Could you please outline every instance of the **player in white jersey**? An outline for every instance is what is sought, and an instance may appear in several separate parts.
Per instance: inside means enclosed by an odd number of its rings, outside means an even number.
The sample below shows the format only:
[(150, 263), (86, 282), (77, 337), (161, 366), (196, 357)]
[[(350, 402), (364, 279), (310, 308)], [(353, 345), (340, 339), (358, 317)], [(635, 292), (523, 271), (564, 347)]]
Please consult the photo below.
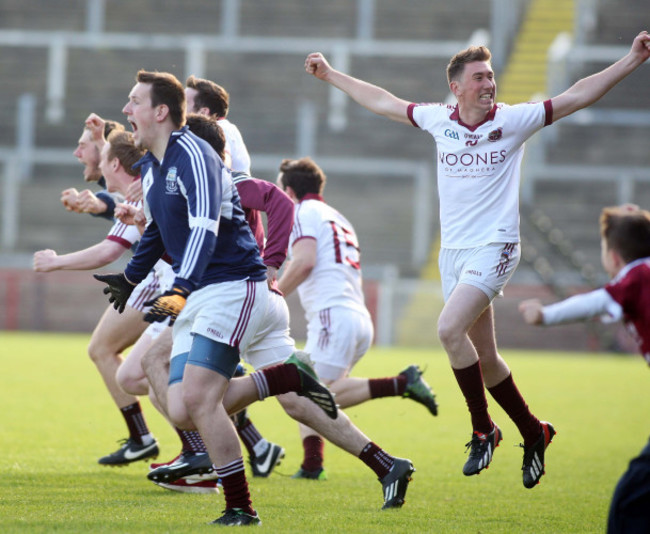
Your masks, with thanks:
[[(580, 294), (544, 307), (538, 299), (523, 301), (518, 308), (528, 324), (551, 325), (582, 321), (598, 317), (604, 322), (609, 322), (622, 320), (633, 338), (638, 343), (639, 351), (650, 366), (650, 212), (629, 206), (603, 208), (600, 219), (601, 249), (602, 265), (612, 280), (602, 288), (584, 294)], [(650, 497), (650, 442), (648, 442), (639, 456), (631, 461), (628, 470), (621, 478), (614, 493), (609, 513), (607, 533), (614, 534), (632, 532), (650, 532), (650, 515), (647, 510)]]
[(486, 47), (471, 47), (454, 55), (446, 69), (449, 88), (458, 101), (457, 106), (417, 105), (397, 97), (386, 90), (333, 69), (320, 52), (309, 54), (305, 61), (306, 72), (331, 84), (371, 111), (395, 121), (416, 126), (431, 132), (438, 146), (438, 181), (442, 243), (440, 265), (445, 304), (438, 320), (438, 333), (470, 412), (473, 429), (469, 457), (463, 469), (465, 475), (477, 474), (491, 462), (493, 452), (503, 435), (489, 415), (485, 388), (516, 424), (524, 440), (523, 484), (528, 488), (534, 487), (544, 473), (543, 467), (531, 473), (530, 461), (536, 454), (543, 466), (544, 452), (556, 431), (549, 423), (540, 421), (532, 414), (514, 382), (509, 367), (497, 351), (491, 300), (500, 294), (519, 261), (518, 202), (516, 192), (519, 186), (523, 142), (537, 130), (595, 102), (650, 57), (650, 36), (645, 30), (636, 36), (627, 55), (606, 69), (578, 82), (561, 94), (542, 103), (513, 106), (497, 105), (494, 73), (490, 65), (491, 54)]
[[(297, 160), (285, 160), (281, 163), (278, 184), (296, 203), (293, 228), (289, 244), (290, 260), (278, 283), (280, 291), (286, 295), (297, 289), (308, 322), (306, 350), (314, 361), (317, 373), (336, 395), (337, 402), (342, 409), (374, 398), (397, 396), (410, 398), (425, 405), (433, 415), (437, 415), (437, 406), (433, 392), (422, 378), (420, 369), (415, 364), (393, 377), (369, 379), (349, 376), (350, 371), (371, 346), (374, 330), (370, 314), (364, 303), (359, 243), (354, 229), (349, 221), (333, 207), (326, 204), (322, 196), (326, 180), (325, 174), (310, 157)], [(307, 426), (301, 424), (300, 429), (304, 451), (304, 461), (294, 477), (323, 480), (327, 477), (323, 467), (323, 440), (319, 434)]]
[[(124, 391), (119, 384), (115, 374), (123, 363), (122, 352), (133, 344), (128, 360), (138, 359), (161, 330), (160, 324), (148, 325), (143, 319), (144, 303), (160, 294), (160, 278), (153, 269), (148, 277), (133, 291), (123, 314), (118, 313), (111, 305), (107, 308), (92, 334), (88, 351), (116, 405), (120, 410), (129, 430), (129, 436), (117, 451), (99, 459), (99, 464), (113, 466), (156, 457), (159, 451), (158, 445), (148, 428), (137, 397)], [(52, 250), (44, 250), (34, 253), (34, 271), (45, 272), (63, 269), (70, 270), (87, 270), (100, 268), (114, 262), (130, 249), (141, 237), (136, 227), (126, 225), (118, 221), (113, 226), (105, 239), (98, 244), (82, 250), (59, 256)], [(131, 183), (139, 178), (139, 174), (131, 169), (131, 165), (144, 153), (133, 146), (131, 135), (122, 129), (112, 132), (109, 137), (110, 142), (103, 147), (101, 160), (105, 160), (101, 168), (107, 181), (108, 191), (124, 194)], [(94, 128), (103, 131), (104, 125), (101, 119), (95, 115), (93, 123), (89, 125), (89, 131)], [(124, 152), (130, 152), (136, 151), (129, 159)], [(164, 262), (160, 263), (159, 270), (164, 271)]]
[(229, 94), (223, 87), (209, 80), (198, 78), (194, 76), (189, 76), (186, 81), (186, 87), (185, 92), (186, 96), (187, 112), (204, 114), (215, 118), (225, 134), (226, 142), (224, 163), (234, 172), (243, 172), (250, 174), (251, 159), (239, 129), (227, 119), (229, 108)]
[[(104, 190), (94, 194), (89, 188), (80, 192), (75, 188), (69, 188), (61, 192), (61, 202), (68, 211), (79, 213), (89, 213), (94, 216), (99, 216), (112, 221), (116, 201), (124, 200), (120, 195), (112, 194)], [(86, 119), (84, 129), (79, 139), (78, 144), (73, 154), (84, 167), (83, 175), (85, 182), (97, 182), (100, 186), (105, 187), (105, 180), (98, 167), (100, 156), (99, 152), (100, 148), (95, 141), (94, 134), (89, 127), (99, 117), (92, 112)], [(101, 133), (101, 138), (106, 138), (113, 130), (124, 131), (123, 125), (114, 121), (101, 119), (105, 129)]]

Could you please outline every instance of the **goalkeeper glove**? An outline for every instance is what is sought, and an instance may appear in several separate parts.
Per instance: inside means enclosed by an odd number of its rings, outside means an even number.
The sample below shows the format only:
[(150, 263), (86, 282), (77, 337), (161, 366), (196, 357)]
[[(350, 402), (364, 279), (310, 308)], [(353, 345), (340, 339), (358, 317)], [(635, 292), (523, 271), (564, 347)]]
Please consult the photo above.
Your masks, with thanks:
[(109, 295), (109, 302), (113, 304), (114, 308), (121, 314), (124, 310), (127, 302), (135, 286), (127, 279), (123, 273), (117, 274), (109, 274), (105, 275), (93, 274), (94, 278), (107, 284), (103, 291), (104, 294)]
[(144, 303), (145, 306), (152, 306), (143, 319), (148, 322), (163, 322), (168, 316), (170, 319), (170, 326), (173, 325), (178, 315), (185, 305), (186, 300), (191, 291), (179, 286), (175, 286), (156, 298)]

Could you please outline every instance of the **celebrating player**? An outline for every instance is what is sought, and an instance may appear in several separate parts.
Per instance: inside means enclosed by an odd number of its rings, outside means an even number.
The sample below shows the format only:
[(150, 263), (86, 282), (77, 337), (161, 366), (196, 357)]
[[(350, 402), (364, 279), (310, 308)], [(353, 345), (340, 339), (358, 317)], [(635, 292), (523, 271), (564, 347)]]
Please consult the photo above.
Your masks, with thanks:
[[(247, 349), (264, 320), (269, 301), (265, 267), (246, 221), (229, 172), (212, 148), (185, 128), (185, 97), (183, 87), (173, 75), (167, 73), (139, 71), (123, 111), (132, 127), (136, 146), (149, 150), (137, 165), (141, 169), (147, 224), (138, 249), (123, 273), (104, 279), (115, 306), (122, 306), (136, 283), (140, 282), (166, 250), (170, 257), (176, 276), (172, 288), (156, 299), (145, 318), (153, 322), (169, 319), (174, 324), (171, 374), (181, 387), (182, 406), (201, 435), (223, 485), (226, 503), (225, 514), (214, 522), (223, 525), (259, 524), (260, 520), (252, 506), (238, 439), (223, 403), (224, 397), (242, 352)], [(266, 396), (295, 390), (308, 395), (334, 418), (337, 410), (329, 391), (317, 382), (306, 365), (294, 357), (293, 364), (273, 367), (256, 380)], [(182, 418), (173, 414), (171, 402), (168, 407), (170, 419), (176, 423)]]
[[(605, 208), (601, 214), (600, 223), (602, 262), (604, 269), (612, 279), (604, 288), (571, 297), (555, 304), (543, 306), (539, 300), (533, 299), (522, 302), (519, 309), (527, 323), (537, 325), (553, 325), (585, 320), (599, 316), (604, 322), (622, 320), (637, 343), (646, 362), (650, 365), (650, 212), (624, 206)], [(650, 532), (650, 515), (647, 510), (650, 496), (650, 441), (639, 456), (631, 461), (628, 470), (619, 481), (610, 506), (607, 533), (612, 534), (635, 532)]]
[[(78, 141), (78, 145), (73, 154), (84, 166), (83, 176), (86, 182), (96, 182), (102, 187), (106, 187), (106, 182), (99, 169), (100, 153), (102, 142), (112, 131), (124, 131), (123, 125), (114, 121), (104, 120), (93, 113), (86, 119), (84, 129)], [(101, 191), (94, 194), (89, 188), (80, 192), (75, 188), (68, 188), (61, 193), (61, 202), (67, 210), (79, 213), (89, 213), (94, 216), (98, 216), (112, 220), (116, 201), (113, 194), (107, 191)], [(100, 124), (104, 127), (101, 132), (97, 133), (95, 125)]]
[(650, 36), (645, 30), (636, 36), (628, 54), (606, 69), (579, 81), (563, 93), (543, 102), (510, 106), (496, 103), (496, 84), (487, 47), (473, 46), (456, 54), (447, 66), (449, 88), (458, 101), (456, 106), (437, 104), (415, 104), (399, 98), (383, 89), (333, 69), (320, 53), (310, 53), (305, 60), (305, 71), (338, 88), (369, 110), (392, 120), (421, 128), (434, 136), (438, 149), (438, 188), (440, 200), (441, 251), (439, 260), (445, 304), (438, 320), (438, 333), (470, 412), (473, 432), (469, 443), (470, 455), (462, 470), (466, 476), (478, 474), (490, 464), (494, 450), (502, 438), (502, 432), (489, 415), (485, 388), (515, 423), (524, 440), (523, 485), (533, 489), (544, 473), (544, 452), (555, 434), (553, 426), (534, 417), (514, 382), (510, 369), (497, 351), (494, 327), (492, 300), (501, 293), (520, 260), (518, 195), (524, 142), (538, 130), (595, 102), (650, 57)]
[[(421, 377), (422, 373), (417, 366), (412, 365), (396, 376), (373, 379), (349, 377), (350, 371), (369, 349), (374, 333), (371, 317), (365, 305), (362, 284), (359, 243), (353, 227), (343, 215), (324, 202), (322, 195), (326, 180), (325, 174), (311, 158), (285, 160), (281, 163), (278, 184), (297, 205), (290, 244), (291, 258), (277, 285), (285, 296), (297, 289), (308, 320), (306, 350), (314, 361), (317, 374), (335, 394), (337, 402), (341, 408), (353, 406), (374, 398), (396, 396), (410, 398), (425, 405), (433, 415), (437, 415), (437, 406), (433, 392)], [(327, 478), (323, 466), (324, 442), (317, 432), (302, 424), (299, 431), (303, 442), (304, 458), (301, 468), (293, 477), (320, 480)]]
[[(119, 385), (116, 378), (117, 371), (123, 363), (122, 351), (134, 344), (128, 358), (135, 361), (160, 331), (159, 324), (152, 328), (142, 320), (142, 312), (145, 308), (144, 303), (159, 293), (160, 278), (153, 270), (146, 279), (135, 289), (121, 315), (111, 305), (107, 308), (92, 334), (88, 350), (91, 358), (99, 371), (110, 394), (125, 420), (130, 435), (117, 451), (99, 459), (100, 464), (109, 466), (124, 465), (132, 462), (157, 457), (159, 450), (158, 445), (148, 428), (137, 397), (125, 392)], [(90, 270), (108, 265), (126, 253), (141, 238), (137, 228), (118, 222), (114, 224), (106, 238), (98, 244), (82, 250), (60, 256), (53, 250), (44, 250), (34, 253), (34, 271), (45, 272), (63, 269), (70, 270)], [(139, 178), (139, 172), (130, 168), (144, 153), (133, 146), (131, 135), (122, 129), (114, 130), (109, 136), (110, 142), (103, 146), (99, 163), (106, 179), (108, 191), (124, 194), (131, 183)], [(95, 127), (104, 131), (104, 124), (97, 122)], [(86, 128), (89, 136), (93, 126)]]

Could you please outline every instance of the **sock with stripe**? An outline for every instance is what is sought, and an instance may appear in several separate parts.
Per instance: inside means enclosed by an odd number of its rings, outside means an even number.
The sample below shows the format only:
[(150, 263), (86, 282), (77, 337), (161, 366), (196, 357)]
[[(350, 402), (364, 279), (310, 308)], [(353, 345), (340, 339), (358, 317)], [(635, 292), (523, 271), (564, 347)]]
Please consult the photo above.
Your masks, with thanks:
[(120, 408), (120, 410), (125, 421), (129, 432), (129, 437), (138, 443), (138, 444), (147, 445), (153, 442), (153, 437), (150, 432), (146, 423), (139, 401), (138, 401), (130, 405)]
[(222, 466), (214, 466), (218, 476), (221, 480), (225, 501), (225, 509), (238, 508), (251, 515), (257, 513), (253, 510), (248, 485), (245, 474), (244, 462), (242, 457)]
[(268, 397), (290, 392), (300, 391), (301, 383), (299, 372), (294, 364), (280, 364), (254, 372), (250, 375), (254, 382), (258, 392), (258, 399), (262, 400)]
[(394, 464), (394, 457), (391, 456), (373, 442), (369, 442), (363, 449), (359, 456), (359, 457), (366, 465), (372, 469), (380, 480), (386, 476)]
[(269, 442), (261, 436), (261, 435), (250, 419), (247, 416), (242, 423), (237, 423), (235, 426), (239, 436), (246, 448), (250, 457), (254, 458), (263, 455), (268, 448)]
[(182, 452), (191, 452), (200, 453), (207, 452), (204, 442), (198, 431), (188, 431), (175, 428), (176, 431), (182, 443)]
[(398, 375), (394, 377), (378, 378), (369, 379), (370, 398), (376, 398), (398, 396), (402, 396), (405, 390), (406, 390), (407, 382), (406, 376), (402, 375)]

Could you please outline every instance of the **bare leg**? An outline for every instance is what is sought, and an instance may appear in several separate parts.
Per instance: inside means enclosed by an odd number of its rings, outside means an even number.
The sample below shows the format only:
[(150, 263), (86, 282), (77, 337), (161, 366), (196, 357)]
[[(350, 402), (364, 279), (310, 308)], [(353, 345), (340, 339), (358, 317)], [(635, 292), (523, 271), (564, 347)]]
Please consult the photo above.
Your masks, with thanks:
[(149, 383), (142, 367), (142, 358), (144, 354), (152, 344), (153, 338), (145, 331), (135, 343), (126, 358), (119, 367), (116, 374), (116, 380), (123, 391), (129, 394), (137, 396), (147, 395), (149, 391)]
[(337, 404), (343, 409), (348, 407), (357, 405), (369, 400), (372, 398), (370, 393), (369, 378), (347, 377), (343, 377), (328, 384), (329, 389), (335, 394)]
[(162, 408), (164, 413), (168, 413), (168, 398), (169, 362), (172, 345), (172, 328), (166, 328), (154, 341), (143, 356), (141, 363), (144, 372), (149, 382), (150, 387)]
[(510, 370), (506, 362), (498, 353), (494, 328), (493, 311), (492, 304), (485, 309), (469, 331), (469, 336), (477, 352), (481, 365), (484, 381), (487, 388), (491, 387), (501, 382), (509, 376)]
[(452, 367), (456, 369), (466, 368), (476, 363), (479, 359), (478, 353), (468, 334), (474, 324), (490, 303), (488, 298), (480, 289), (460, 283), (456, 288), (443, 308), (438, 321), (438, 331), (440, 339), (446, 351)]
[(110, 394), (118, 408), (123, 408), (138, 401), (133, 395), (125, 393), (119, 386), (116, 379), (116, 373), (123, 360), (121, 354), (128, 347), (134, 344), (147, 327), (147, 323), (142, 320), (142, 313), (128, 306), (122, 314), (118, 313), (111, 305), (106, 310), (101, 318), (92, 335), (88, 350), (90, 357), (95, 364)]

